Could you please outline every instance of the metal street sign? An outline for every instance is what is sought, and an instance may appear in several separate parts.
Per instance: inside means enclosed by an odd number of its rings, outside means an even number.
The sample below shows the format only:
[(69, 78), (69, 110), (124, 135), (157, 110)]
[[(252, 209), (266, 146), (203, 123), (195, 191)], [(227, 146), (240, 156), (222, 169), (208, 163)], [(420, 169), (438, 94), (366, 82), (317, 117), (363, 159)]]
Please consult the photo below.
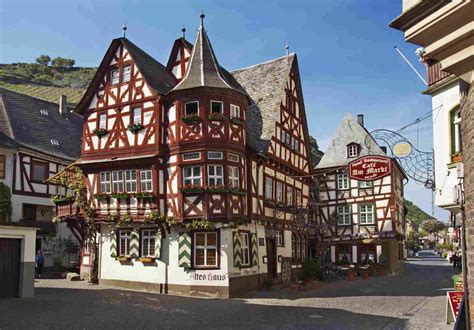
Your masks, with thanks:
[(392, 161), (389, 157), (381, 156), (364, 156), (353, 161), (349, 163), (349, 178), (364, 181), (371, 181), (379, 179), (391, 174)]

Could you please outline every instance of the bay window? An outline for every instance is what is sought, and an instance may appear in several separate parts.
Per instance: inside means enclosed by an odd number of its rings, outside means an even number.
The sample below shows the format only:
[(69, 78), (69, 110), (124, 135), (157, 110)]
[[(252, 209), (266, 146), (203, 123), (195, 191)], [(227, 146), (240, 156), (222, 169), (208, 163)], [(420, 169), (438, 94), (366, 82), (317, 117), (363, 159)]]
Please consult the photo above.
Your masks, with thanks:
[(103, 193), (111, 193), (111, 185), (110, 178), (111, 180), (110, 173), (111, 172), (101, 172), (100, 175), (100, 192)]
[(155, 255), (155, 242), (156, 230), (154, 229), (146, 229), (141, 231), (141, 256), (144, 257), (154, 257)]
[(240, 181), (239, 172), (239, 168), (235, 166), (230, 166), (228, 167), (229, 175), (229, 187), (232, 188), (240, 188)]
[(362, 224), (374, 224), (374, 206), (371, 204), (364, 204), (359, 206), (359, 223)]
[(198, 115), (199, 111), (198, 112), (199, 104), (196, 100), (195, 102), (190, 102), (185, 104), (185, 115)]
[(224, 177), (223, 174), (223, 166), (221, 165), (208, 165), (208, 186), (223, 186)]
[(183, 168), (183, 183), (185, 187), (188, 186), (202, 186), (201, 166), (189, 166)]
[(153, 191), (152, 178), (152, 171), (150, 170), (142, 170), (140, 173), (140, 181), (141, 191), (144, 192), (149, 192)]
[(218, 266), (217, 238), (217, 232), (195, 232), (193, 239), (193, 252), (194, 258), (193, 263), (196, 268), (214, 267)]
[(136, 170), (125, 170), (125, 188), (126, 192), (136, 192), (137, 190), (137, 179)]

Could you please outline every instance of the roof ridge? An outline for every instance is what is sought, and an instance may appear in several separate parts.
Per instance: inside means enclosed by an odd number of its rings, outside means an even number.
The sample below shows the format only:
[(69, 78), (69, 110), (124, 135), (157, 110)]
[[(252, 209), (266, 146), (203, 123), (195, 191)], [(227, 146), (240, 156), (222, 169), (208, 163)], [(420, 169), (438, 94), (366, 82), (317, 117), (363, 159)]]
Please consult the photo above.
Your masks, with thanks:
[(230, 71), (231, 74), (235, 72), (241, 71), (249, 69), (262, 65), (269, 64), (276, 61), (289, 57), (293, 57), (297, 54), (293, 52), (288, 55), (286, 55), (270, 60), (256, 64), (246, 67)]
[(140, 52), (144, 55), (145, 55), (155, 62), (155, 63), (159, 65), (162, 70), (163, 68), (163, 71), (166, 71), (166, 67), (160, 62), (149, 54), (134, 43), (128, 39), (126, 38), (119, 38), (122, 40), (126, 40), (126, 42), (130, 43), (132, 46), (136, 48), (136, 50)]

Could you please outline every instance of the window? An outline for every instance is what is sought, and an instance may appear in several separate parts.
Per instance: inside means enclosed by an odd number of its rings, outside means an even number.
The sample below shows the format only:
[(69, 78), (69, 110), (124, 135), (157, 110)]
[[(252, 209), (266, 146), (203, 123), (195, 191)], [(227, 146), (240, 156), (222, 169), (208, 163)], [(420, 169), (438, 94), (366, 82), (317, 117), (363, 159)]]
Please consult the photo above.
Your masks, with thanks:
[(359, 181), (359, 188), (368, 188), (373, 187), (373, 181)]
[(119, 248), (118, 255), (121, 256), (129, 256), (130, 252), (131, 231), (132, 230), (119, 230), (119, 242), (118, 246)]
[(198, 115), (198, 102), (190, 102), (185, 104), (185, 115)]
[(51, 139), (50, 142), (53, 146), (59, 146), (60, 145), (58, 140), (54, 139)]
[(296, 138), (294, 141), (294, 150), (298, 152), (299, 152), (300, 148), (300, 144), (298, 140)]
[(123, 178), (123, 171), (112, 171), (112, 188), (113, 192), (117, 193), (122, 192), (124, 191)]
[(284, 234), (282, 230), (275, 230), (276, 245), (280, 247), (283, 247), (284, 245)]
[(452, 154), (460, 153), (462, 151), (461, 126), (461, 115), (460, 108), (456, 110), (451, 112), (451, 148)]
[(218, 267), (217, 252), (217, 232), (194, 232), (194, 266), (198, 268), (201, 267)]
[(369, 261), (371, 261), (373, 263), (375, 263), (375, 246), (373, 245), (363, 245), (359, 247), (360, 249), (361, 256), (360, 259), (361, 263), (366, 263)]
[(0, 155), (0, 178), (5, 178), (6, 162), (6, 156), (4, 155)]
[(272, 178), (266, 177), (265, 180), (265, 199), (268, 200), (273, 200), (273, 182)]
[(210, 151), (208, 153), (208, 159), (220, 160), (223, 159), (223, 154), (222, 152)]
[(348, 157), (357, 157), (358, 155), (358, 145), (354, 143), (347, 145), (347, 153)]
[(100, 175), (100, 189), (101, 193), (111, 193), (111, 191), (110, 172), (101, 172)]
[(296, 205), (298, 206), (302, 206), (303, 203), (302, 198), (302, 192), (300, 190), (296, 190)]
[(293, 233), (292, 236), (292, 258), (298, 260), (302, 261), (306, 258), (307, 240), (304, 234)]
[(286, 142), (286, 138), (285, 140), (286, 134), (285, 132), (282, 128), (281, 131), (281, 141), (284, 145)]
[(23, 213), (23, 220), (36, 221), (37, 217), (36, 215), (37, 213), (37, 206), (35, 205), (27, 204), (23, 204), (22, 206), (23, 210), (22, 215)]
[(153, 191), (152, 178), (152, 171), (150, 170), (142, 170), (140, 173), (140, 181), (141, 191), (144, 192), (148, 192)]
[(48, 164), (44, 162), (40, 162), (33, 160), (32, 159), (31, 166), (31, 181), (38, 182), (42, 183), (42, 182), (48, 178)]
[(247, 232), (242, 232), (240, 233), (241, 237), (241, 247), (242, 257), (242, 261), (241, 265), (244, 266), (249, 266), (250, 264), (250, 254), (249, 237), (249, 233)]
[(125, 173), (125, 188), (126, 192), (136, 192), (137, 190), (137, 179), (136, 170), (126, 170)]
[(279, 202), (283, 202), (283, 184), (281, 182), (277, 181), (276, 182), (276, 201)]
[(293, 204), (293, 188), (289, 186), (287, 186), (286, 191), (286, 202), (288, 206), (292, 206)]
[(200, 152), (189, 152), (191, 153), (186, 153), (182, 156), (184, 161), (192, 160), (196, 160), (200, 159)]
[(111, 85), (118, 85), (119, 81), (119, 72), (118, 68), (116, 68), (111, 71)]
[(234, 188), (240, 188), (240, 183), (239, 168), (235, 166), (230, 166), (228, 167), (229, 173), (229, 187)]
[(223, 181), (223, 166), (221, 165), (208, 165), (208, 186), (223, 186), (224, 182)]
[(228, 154), (228, 160), (231, 161), (238, 162), (239, 160), (239, 156), (237, 154), (229, 153)]
[(350, 263), (352, 262), (351, 257), (351, 245), (339, 245), (338, 247), (337, 245), (338, 251), (338, 259), (337, 257), (338, 262), (343, 263)]
[(131, 73), (131, 65), (124, 65), (122, 68), (122, 82), (128, 82), (130, 81)]
[(218, 101), (211, 101), (211, 113), (216, 114), (223, 114), (223, 103)]
[(199, 166), (191, 166), (189, 167), (184, 167), (183, 170), (183, 182), (185, 187), (188, 186), (202, 186), (201, 167)]
[(337, 185), (339, 190), (342, 190), (349, 189), (349, 180), (348, 175), (347, 173), (337, 174)]
[(337, 224), (342, 226), (351, 224), (351, 207), (347, 205), (345, 206), (338, 206), (337, 208), (338, 222)]
[(362, 224), (373, 224), (374, 222), (374, 209), (372, 204), (367, 204), (365, 205), (360, 205), (359, 210), (359, 223)]
[(133, 123), (134, 124), (142, 124), (142, 114), (141, 107), (135, 107), (134, 109), (133, 107), (132, 113), (133, 119), (132, 117)]
[(99, 117), (99, 129), (106, 129), (107, 127), (106, 114), (100, 114)]
[(232, 104), (230, 106), (230, 117), (233, 118), (240, 118), (240, 107)]
[(152, 229), (145, 229), (147, 230), (142, 230), (141, 235), (141, 256), (144, 257), (154, 257), (155, 255), (155, 242), (156, 230)]

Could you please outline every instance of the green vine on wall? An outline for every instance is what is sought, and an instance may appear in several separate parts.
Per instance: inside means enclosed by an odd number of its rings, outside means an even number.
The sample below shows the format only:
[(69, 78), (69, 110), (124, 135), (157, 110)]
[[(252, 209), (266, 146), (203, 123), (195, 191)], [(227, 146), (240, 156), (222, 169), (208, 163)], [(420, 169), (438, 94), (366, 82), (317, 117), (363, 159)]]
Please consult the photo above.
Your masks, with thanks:
[(196, 229), (207, 230), (211, 230), (215, 229), (215, 224), (205, 219), (196, 219), (194, 220), (193, 220), (189, 223), (184, 226), (188, 229)]
[(0, 183), (0, 221), (10, 221), (12, 212), (11, 196), (11, 192), (9, 187), (2, 183)]

